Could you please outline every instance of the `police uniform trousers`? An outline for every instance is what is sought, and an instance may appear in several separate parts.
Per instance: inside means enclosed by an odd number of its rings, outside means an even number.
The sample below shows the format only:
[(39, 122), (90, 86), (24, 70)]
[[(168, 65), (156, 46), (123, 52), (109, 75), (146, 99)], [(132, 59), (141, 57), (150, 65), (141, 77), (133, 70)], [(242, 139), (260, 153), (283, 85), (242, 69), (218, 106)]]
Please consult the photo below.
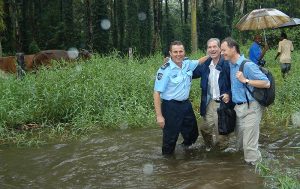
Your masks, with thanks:
[(249, 163), (253, 162), (257, 162), (261, 161), (261, 154), (258, 148), (259, 132), (260, 134), (259, 127), (262, 115), (262, 111), (263, 107), (256, 101), (251, 101), (253, 102), (249, 102), (249, 107), (247, 103), (245, 103), (240, 105), (236, 105), (234, 109), (235, 109), (237, 117), (236, 128), (235, 130), (237, 139), (237, 148), (239, 149), (243, 149), (244, 155), (244, 160)]
[[(217, 145), (220, 149), (224, 149), (228, 147), (229, 139), (229, 135), (219, 135), (218, 128), (218, 117), (217, 110), (220, 106), (220, 102), (218, 102), (214, 100), (210, 100), (210, 101), (207, 106), (205, 118), (204, 116), (204, 124), (200, 127), (204, 142), (207, 147), (211, 147), (213, 145)], [(213, 134), (216, 137), (214, 138), (213, 139)]]
[(180, 132), (184, 140), (182, 144), (185, 146), (189, 146), (196, 142), (199, 134), (198, 129), (196, 118), (193, 110), (191, 102), (188, 100), (183, 101), (167, 100), (162, 100), (162, 113), (165, 119), (165, 125), (163, 129), (163, 135), (162, 154), (165, 155), (171, 154), (174, 152), (177, 140)]

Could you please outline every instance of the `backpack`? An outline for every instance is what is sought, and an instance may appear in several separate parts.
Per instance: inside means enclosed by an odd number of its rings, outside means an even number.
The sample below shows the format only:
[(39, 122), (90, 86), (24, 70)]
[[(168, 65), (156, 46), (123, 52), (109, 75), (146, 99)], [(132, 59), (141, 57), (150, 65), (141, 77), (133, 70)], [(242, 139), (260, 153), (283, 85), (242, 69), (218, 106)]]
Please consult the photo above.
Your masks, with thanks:
[[(266, 107), (273, 103), (275, 99), (275, 81), (273, 77), (271, 72), (267, 69), (263, 67), (260, 66), (259, 69), (266, 75), (270, 82), (270, 87), (268, 88), (259, 88), (253, 87), (253, 92), (250, 90), (246, 84), (245, 85), (247, 89), (254, 99), (259, 102), (259, 104)], [(244, 64), (247, 62), (251, 62), (248, 60), (244, 60), (241, 64), (239, 70), (239, 71), (243, 72)]]

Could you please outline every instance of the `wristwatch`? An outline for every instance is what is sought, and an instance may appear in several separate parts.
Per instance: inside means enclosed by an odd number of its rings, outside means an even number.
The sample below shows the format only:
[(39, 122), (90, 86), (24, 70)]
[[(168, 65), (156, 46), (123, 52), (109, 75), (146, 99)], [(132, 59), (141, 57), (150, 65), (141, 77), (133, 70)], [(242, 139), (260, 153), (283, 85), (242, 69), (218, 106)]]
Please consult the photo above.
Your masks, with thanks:
[(248, 85), (249, 83), (249, 79), (246, 79), (246, 80), (245, 84)]

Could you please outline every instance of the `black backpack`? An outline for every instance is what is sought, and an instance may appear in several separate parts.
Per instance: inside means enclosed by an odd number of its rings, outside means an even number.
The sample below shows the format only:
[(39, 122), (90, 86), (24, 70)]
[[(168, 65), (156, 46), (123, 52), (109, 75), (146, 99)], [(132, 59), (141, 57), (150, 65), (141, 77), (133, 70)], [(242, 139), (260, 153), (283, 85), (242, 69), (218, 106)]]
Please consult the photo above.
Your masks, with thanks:
[[(263, 67), (259, 66), (260, 70), (266, 75), (270, 82), (270, 87), (268, 88), (258, 88), (254, 87), (253, 92), (249, 89), (247, 85), (245, 85), (247, 89), (255, 100), (259, 102), (259, 104), (266, 107), (273, 103), (275, 99), (275, 81), (273, 77), (271, 72), (267, 69)], [(243, 72), (244, 64), (247, 62), (251, 62), (248, 60), (244, 60), (241, 64), (239, 70), (239, 71)]]

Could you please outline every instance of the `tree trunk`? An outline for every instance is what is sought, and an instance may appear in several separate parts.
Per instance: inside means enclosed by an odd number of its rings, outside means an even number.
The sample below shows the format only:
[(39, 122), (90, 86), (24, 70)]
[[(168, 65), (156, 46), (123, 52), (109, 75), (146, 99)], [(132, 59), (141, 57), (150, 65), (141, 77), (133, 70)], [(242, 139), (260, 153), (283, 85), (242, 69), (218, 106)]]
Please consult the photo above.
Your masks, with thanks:
[(180, 8), (180, 21), (182, 27), (183, 25), (183, 7), (182, 0), (179, 0)]
[(1, 38), (0, 40), (0, 57), (2, 57), (3, 53), (2, 49)]
[(197, 9), (197, 5), (196, 0), (191, 0), (191, 33), (192, 49), (192, 53), (196, 53), (198, 48), (197, 39), (197, 19), (196, 15)]
[(184, 22), (186, 25), (187, 22), (188, 14), (189, 6), (188, 8), (189, 1), (188, 0), (184, 0)]
[(86, 0), (86, 12), (88, 28), (88, 34), (87, 45), (90, 51), (92, 51), (93, 47), (93, 30), (92, 21), (91, 8), (91, 4), (90, 0)]
[(161, 42), (160, 35), (161, 27), (160, 29), (161, 13), (161, 0), (154, 0), (153, 2), (153, 6), (154, 26), (154, 30), (152, 46), (152, 51), (153, 53), (158, 50), (161, 49)]

